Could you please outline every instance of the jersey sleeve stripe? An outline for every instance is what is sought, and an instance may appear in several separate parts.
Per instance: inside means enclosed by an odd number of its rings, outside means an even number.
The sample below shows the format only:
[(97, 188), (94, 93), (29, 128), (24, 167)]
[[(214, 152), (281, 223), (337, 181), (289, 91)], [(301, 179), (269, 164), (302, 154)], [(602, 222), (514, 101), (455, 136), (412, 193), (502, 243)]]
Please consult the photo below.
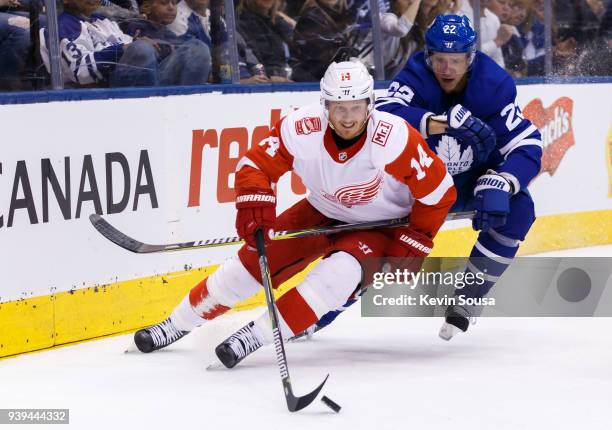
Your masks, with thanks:
[(289, 125), (286, 125), (292, 122), (291, 119), (287, 120), (286, 117), (282, 117), (281, 122), (277, 126), (278, 132), (278, 136), (280, 140), (280, 145), (284, 150), (284, 152), (292, 157), (292, 163), (293, 161), (293, 154), (291, 148), (285, 142), (292, 143), (292, 133)]
[(502, 155), (504, 155), (512, 150), (517, 143), (526, 138), (538, 129), (532, 124), (516, 136), (505, 145), (501, 148), (499, 150)]
[(510, 154), (513, 151), (522, 146), (532, 145), (537, 146), (541, 148), (543, 147), (541, 140), (537, 139), (524, 139), (524, 140), (517, 142), (504, 156), (504, 158), (507, 158)]
[(504, 257), (494, 253), (485, 247), (477, 240), (474, 245), (477, 250), (479, 251), (485, 256), (499, 263), (505, 264), (509, 264), (513, 261), (512, 260), (511, 258)]
[(276, 183), (282, 175), (291, 170), (294, 161), (293, 157), (286, 149), (282, 138), (279, 133), (279, 129), (285, 121), (281, 119), (270, 132), (269, 135), (258, 143), (254, 143), (244, 156), (240, 160), (237, 169), (247, 166), (254, 168), (266, 175), (270, 182)]
[(398, 98), (392, 97), (381, 97), (375, 102), (375, 107), (378, 108), (388, 104), (397, 103), (407, 107), (408, 106), (410, 106), (403, 100)]
[(423, 197), (418, 199), (422, 203), (426, 205), (431, 206), (438, 204), (449, 188), (451, 188), (454, 184), (453, 180), (450, 174), (447, 172), (440, 184), (430, 193)]
[(239, 161), (237, 165), (235, 170), (236, 172), (240, 170), (241, 168), (245, 166), (249, 166), (254, 168), (258, 170), (262, 170), (255, 163), (246, 156), (243, 156)]

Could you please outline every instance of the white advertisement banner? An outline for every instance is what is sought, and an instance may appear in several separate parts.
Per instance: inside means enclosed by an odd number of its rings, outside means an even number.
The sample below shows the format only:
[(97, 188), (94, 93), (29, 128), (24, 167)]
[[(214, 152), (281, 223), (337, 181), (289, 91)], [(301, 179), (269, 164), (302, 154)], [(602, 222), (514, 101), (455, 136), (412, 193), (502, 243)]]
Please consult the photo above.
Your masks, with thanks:
[[(237, 250), (235, 246), (157, 255), (138, 255), (129, 253), (109, 242), (93, 229), (87, 217), (92, 213), (101, 213), (115, 226), (135, 238), (150, 243), (177, 242), (234, 235), (233, 173), (239, 159), (253, 143), (259, 142), (274, 122), (293, 109), (318, 100), (317, 92), (250, 94), (209, 94), (150, 98), (50, 103), (0, 106), (3, 126), (0, 167), (0, 303), (8, 301), (218, 263)], [(612, 208), (612, 201), (608, 196), (609, 174), (605, 154), (606, 139), (612, 116), (612, 104), (597, 102), (612, 89), (612, 84), (586, 85), (540, 85), (519, 87), (519, 104), (544, 134), (545, 147), (543, 169), (530, 188), (540, 215)], [(287, 174), (279, 184), (279, 212), (303, 197), (306, 192), (298, 178)]]

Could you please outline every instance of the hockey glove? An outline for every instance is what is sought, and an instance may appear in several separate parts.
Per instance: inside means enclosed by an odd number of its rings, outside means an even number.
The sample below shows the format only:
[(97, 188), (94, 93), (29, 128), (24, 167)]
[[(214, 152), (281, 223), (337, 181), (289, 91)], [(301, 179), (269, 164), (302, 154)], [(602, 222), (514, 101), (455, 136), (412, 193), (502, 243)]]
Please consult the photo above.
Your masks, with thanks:
[(471, 112), (461, 105), (457, 104), (450, 109), (447, 114), (448, 127), (445, 131), (452, 136), (471, 146), (474, 152), (475, 160), (479, 163), (485, 162), (496, 146), (496, 137), (495, 133), (491, 127), (478, 118), (473, 116)]
[(392, 258), (391, 269), (405, 269), (412, 272), (418, 272), (423, 264), (424, 259), (431, 251), (433, 247), (433, 241), (427, 236), (407, 227), (395, 229), (394, 239), (390, 246), (386, 251), (386, 256)]
[(263, 231), (266, 244), (270, 243), (276, 218), (276, 197), (271, 189), (255, 188), (244, 188), (237, 190), (236, 205), (237, 211), (236, 222), (236, 229), (240, 237), (244, 239), (248, 246), (256, 249), (255, 233), (260, 227)]
[(510, 181), (500, 174), (492, 170), (488, 170), (486, 174), (481, 176), (476, 182), (476, 186), (474, 190), (475, 199), (474, 208), (476, 212), (472, 222), (474, 230), (480, 230), (486, 233), (489, 229), (500, 227), (506, 224), (507, 216), (510, 210), (509, 203), (510, 197), (514, 192), (514, 187), (511, 181)]

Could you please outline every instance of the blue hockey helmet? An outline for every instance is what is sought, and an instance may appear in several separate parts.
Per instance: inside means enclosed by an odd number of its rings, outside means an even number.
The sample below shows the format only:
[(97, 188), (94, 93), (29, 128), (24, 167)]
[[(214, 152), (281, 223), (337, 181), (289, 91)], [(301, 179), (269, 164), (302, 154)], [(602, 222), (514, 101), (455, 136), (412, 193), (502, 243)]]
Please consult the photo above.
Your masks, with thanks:
[(426, 42), (425, 53), (428, 65), (430, 65), (429, 58), (432, 52), (453, 53), (463, 53), (470, 54), (470, 64), (473, 58), (476, 47), (477, 35), (476, 31), (472, 27), (469, 18), (465, 16), (453, 15), (438, 15), (426, 32), (425, 36)]

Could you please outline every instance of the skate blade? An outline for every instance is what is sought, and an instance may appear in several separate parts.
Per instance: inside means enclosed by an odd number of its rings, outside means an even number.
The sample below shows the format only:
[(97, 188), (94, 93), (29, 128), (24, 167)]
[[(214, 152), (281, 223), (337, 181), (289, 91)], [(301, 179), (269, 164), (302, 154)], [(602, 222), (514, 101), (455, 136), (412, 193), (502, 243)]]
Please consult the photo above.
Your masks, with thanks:
[(447, 341), (451, 340), (454, 336), (461, 332), (461, 330), (453, 325), (445, 322), (441, 328), (439, 332), (439, 337), (444, 340)]
[(139, 351), (136, 345), (132, 340), (125, 350), (124, 349), (124, 354), (128, 354), (136, 352), (140, 352)]
[(227, 368), (218, 360), (216, 360), (212, 362), (204, 369), (208, 371), (212, 371), (223, 370)]

